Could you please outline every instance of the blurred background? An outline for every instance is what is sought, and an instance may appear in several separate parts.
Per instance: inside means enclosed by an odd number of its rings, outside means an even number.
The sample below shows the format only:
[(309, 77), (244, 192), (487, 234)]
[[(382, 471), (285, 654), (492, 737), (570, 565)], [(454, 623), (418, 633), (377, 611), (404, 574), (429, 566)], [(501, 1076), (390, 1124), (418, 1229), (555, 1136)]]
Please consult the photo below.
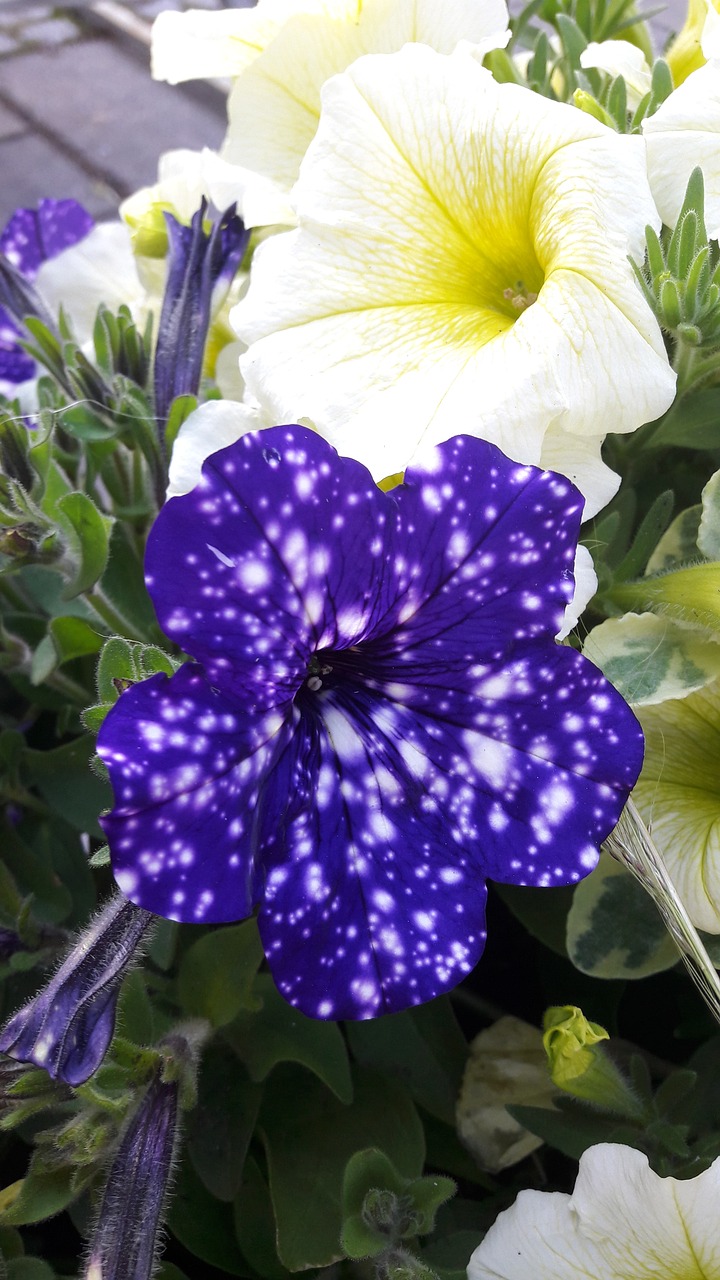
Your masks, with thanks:
[[(218, 147), (224, 134), (225, 94), (223, 85), (196, 81), (174, 87), (152, 81), (149, 74), (150, 33), (153, 19), (163, 10), (248, 8), (255, 0), (86, 0), (71, 4), (54, 5), (33, 0), (0, 0), (0, 228), (17, 207), (36, 204), (43, 197), (75, 197), (98, 219), (114, 215), (119, 200), (155, 179), (158, 156), (170, 148)], [(651, 19), (658, 51), (684, 20), (685, 0), (670, 0)], [(647, 13), (656, 8), (652, 0), (641, 0), (637, 8)]]

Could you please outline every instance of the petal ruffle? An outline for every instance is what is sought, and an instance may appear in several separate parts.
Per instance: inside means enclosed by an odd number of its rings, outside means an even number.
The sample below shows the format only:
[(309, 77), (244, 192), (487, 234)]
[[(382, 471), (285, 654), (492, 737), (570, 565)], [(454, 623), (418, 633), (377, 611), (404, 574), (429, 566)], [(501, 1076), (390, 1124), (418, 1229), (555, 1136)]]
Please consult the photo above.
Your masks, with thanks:
[(115, 808), (100, 820), (111, 846), (115, 879), (125, 895), (136, 904), (166, 918), (198, 922), (239, 920), (252, 910), (253, 844), (253, 815), (260, 779), (267, 770), (284, 732), (281, 715), (258, 720), (212, 688), (198, 667), (187, 663), (170, 680), (163, 676), (153, 677), (124, 692), (101, 727), (97, 750), (108, 768), (115, 796)]

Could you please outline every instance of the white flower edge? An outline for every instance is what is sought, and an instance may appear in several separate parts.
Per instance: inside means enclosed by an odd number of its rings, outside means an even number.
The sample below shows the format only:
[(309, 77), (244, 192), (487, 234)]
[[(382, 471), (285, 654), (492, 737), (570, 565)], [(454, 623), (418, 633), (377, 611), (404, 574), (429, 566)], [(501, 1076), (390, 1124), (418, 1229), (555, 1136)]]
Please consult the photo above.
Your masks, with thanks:
[(709, 237), (717, 239), (720, 235), (720, 61), (712, 61), (689, 75), (669, 96), (656, 112), (642, 122), (647, 155), (647, 171), (654, 199), (663, 222), (670, 227), (674, 227), (681, 208), (690, 174), (696, 166), (702, 167), (705, 186), (705, 219)]
[(181, 427), (175, 440), (171, 456), (166, 495), (168, 499), (188, 492), (194, 488), (200, 480), (203, 464), (208, 456), (235, 442), (248, 432), (258, 430), (270, 425), (257, 407), (228, 400), (211, 400), (202, 404), (190, 414)]
[(590, 42), (582, 52), (580, 58), (581, 67), (585, 69), (595, 68), (614, 78), (621, 76), (626, 83), (628, 108), (635, 111), (642, 99), (651, 90), (651, 70), (641, 49), (625, 40), (613, 39), (600, 42)]
[(91, 340), (98, 307), (103, 303), (115, 314), (122, 303), (128, 306), (136, 322), (142, 327), (147, 315), (147, 295), (138, 274), (128, 229), (123, 222), (114, 221), (96, 225), (83, 240), (43, 263), (37, 276), (36, 287), (55, 315), (61, 307), (71, 322), (76, 337), (82, 346)]
[(590, 1147), (581, 1158), (573, 1195), (526, 1190), (520, 1193), (513, 1207), (501, 1214), (469, 1261), (468, 1280), (579, 1280), (655, 1280), (659, 1277), (717, 1275), (720, 1270), (720, 1236), (717, 1230), (717, 1205), (720, 1194), (720, 1159), (697, 1177), (683, 1181), (660, 1177), (651, 1170), (646, 1156), (633, 1148), (609, 1143)]

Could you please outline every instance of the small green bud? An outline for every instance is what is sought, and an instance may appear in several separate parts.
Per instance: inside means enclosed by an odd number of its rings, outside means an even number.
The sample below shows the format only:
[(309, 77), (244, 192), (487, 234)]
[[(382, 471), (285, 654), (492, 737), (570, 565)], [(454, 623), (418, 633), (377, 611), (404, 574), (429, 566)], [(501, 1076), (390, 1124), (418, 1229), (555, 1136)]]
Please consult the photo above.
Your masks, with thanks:
[(573, 94), (573, 104), (582, 111), (598, 120), (613, 130), (617, 132), (617, 125), (615, 120), (588, 91), (577, 88)]
[(587, 1020), (580, 1009), (574, 1006), (555, 1007), (546, 1010), (543, 1022), (544, 1032), (543, 1039), (552, 1081), (563, 1091), (577, 1098), (634, 1119), (642, 1118), (643, 1111), (627, 1082), (613, 1063), (598, 1046), (601, 1041), (609, 1039), (608, 1032), (601, 1026)]

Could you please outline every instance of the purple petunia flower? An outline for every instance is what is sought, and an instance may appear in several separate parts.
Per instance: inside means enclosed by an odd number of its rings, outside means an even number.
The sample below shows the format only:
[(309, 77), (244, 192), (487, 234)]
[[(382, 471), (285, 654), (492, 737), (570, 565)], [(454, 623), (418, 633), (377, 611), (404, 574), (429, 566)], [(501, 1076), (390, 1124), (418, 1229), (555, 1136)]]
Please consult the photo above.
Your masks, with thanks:
[(530, 886), (574, 883), (594, 867), (599, 843), (615, 824), (642, 765), (642, 730), (623, 700), (590, 661), (554, 640), (573, 589), (572, 569), (582, 507), (581, 494), (563, 477), (511, 462), (487, 441), (456, 436), (407, 473), (405, 485), (383, 494), (361, 464), (339, 456), (318, 435), (296, 425), (251, 434), (206, 461), (199, 487), (166, 503), (150, 533), (146, 578), (162, 626), (196, 661), (124, 692), (102, 727), (98, 747), (114, 786), (115, 808), (103, 819), (118, 883), (131, 900), (163, 917), (204, 923), (238, 920), (257, 907), (268, 962), (283, 995), (311, 1016), (365, 1018), (428, 1000), (456, 984), (475, 965), (484, 945), (485, 878)]
[[(4, 255), (12, 267), (28, 282), (34, 281), (43, 262), (82, 240), (94, 227), (94, 218), (77, 202), (70, 199), (60, 200), (46, 199), (40, 201), (37, 209), (23, 208), (16, 210), (0, 234), (0, 254)], [(10, 394), (14, 386), (34, 377), (36, 370), (35, 361), (19, 346), (19, 340), (25, 335), (6, 307), (0, 306), (0, 390)]]
[(87, 1080), (100, 1065), (113, 1035), (117, 1002), (121, 983), (151, 922), (150, 914), (116, 895), (83, 932), (50, 981), (0, 1029), (0, 1051), (22, 1062), (31, 1062), (46, 1069), (50, 1076), (75, 1086)]

